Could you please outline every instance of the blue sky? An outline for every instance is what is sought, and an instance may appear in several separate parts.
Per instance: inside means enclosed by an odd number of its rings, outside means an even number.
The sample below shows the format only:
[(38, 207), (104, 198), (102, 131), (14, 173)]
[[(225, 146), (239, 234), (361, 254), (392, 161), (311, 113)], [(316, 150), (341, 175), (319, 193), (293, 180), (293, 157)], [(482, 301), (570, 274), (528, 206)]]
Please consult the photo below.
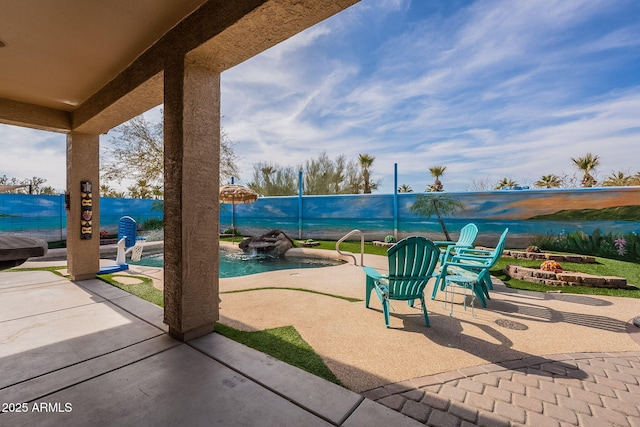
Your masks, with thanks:
[[(379, 193), (393, 192), (393, 164), (398, 163), (399, 181), (420, 192), (432, 182), (428, 167), (445, 164), (447, 168), (442, 180), (447, 191), (463, 191), (484, 180), (493, 184), (505, 176), (529, 186), (543, 174), (577, 174), (571, 159), (591, 152), (599, 155), (602, 163), (595, 173), (599, 179), (619, 170), (634, 173), (640, 171), (640, 4), (635, 0), (490, 0), (486, 1), (366, 0), (222, 74), (222, 123), (240, 156), (241, 182), (250, 181), (254, 163), (266, 161), (293, 167), (325, 151), (331, 158), (341, 154), (353, 159), (363, 152), (375, 156), (373, 178), (382, 180)], [(0, 174), (22, 178), (40, 175), (56, 188), (65, 188), (65, 136), (0, 125)], [(146, 114), (151, 119), (159, 118), (158, 109)]]

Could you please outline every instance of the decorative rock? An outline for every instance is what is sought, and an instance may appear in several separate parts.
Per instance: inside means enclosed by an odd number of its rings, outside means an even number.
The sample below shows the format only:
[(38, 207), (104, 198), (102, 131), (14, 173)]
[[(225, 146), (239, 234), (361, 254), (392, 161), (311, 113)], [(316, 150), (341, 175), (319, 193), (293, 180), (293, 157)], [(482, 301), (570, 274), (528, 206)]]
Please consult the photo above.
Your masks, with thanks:
[(264, 254), (274, 256), (283, 256), (287, 251), (293, 247), (293, 241), (282, 231), (277, 229), (256, 237), (251, 237), (243, 240), (238, 246), (246, 253), (250, 253), (255, 252), (259, 254)]
[(561, 273), (557, 273), (556, 276), (557, 279), (562, 281), (569, 282), (575, 282), (579, 284), (580, 280), (577, 273), (569, 272), (563, 272)]
[(560, 273), (547, 272), (537, 269), (524, 267), (513, 265), (507, 265), (504, 270), (506, 274), (514, 278), (535, 283), (544, 284), (551, 286), (574, 286), (601, 287), (623, 289), (638, 289), (635, 287), (627, 284), (627, 279), (613, 276), (597, 276), (584, 273), (572, 272), (567, 271)]
[(604, 276), (605, 281), (611, 285), (611, 287), (617, 288), (620, 287), (626, 287), (627, 285), (627, 280), (624, 278), (617, 277), (613, 276)]
[(297, 241), (298, 244), (305, 247), (311, 247), (320, 245), (320, 242), (314, 241)]
[(601, 287), (606, 285), (606, 280), (602, 277), (590, 275), (585, 275), (581, 277), (581, 281), (584, 285), (588, 286), (597, 287)]
[(392, 242), (376, 241), (371, 242), (376, 246), (385, 247), (391, 247), (395, 245), (396, 244)]
[(582, 255), (569, 255), (553, 254), (532, 252), (508, 250), (504, 250), (502, 256), (505, 257), (509, 257), (519, 259), (546, 260), (545, 259), (562, 262), (585, 263), (596, 263), (595, 257)]
[(542, 271), (539, 273), (542, 275), (538, 276), (546, 279), (553, 280), (557, 279), (557, 274), (553, 272), (540, 270)]

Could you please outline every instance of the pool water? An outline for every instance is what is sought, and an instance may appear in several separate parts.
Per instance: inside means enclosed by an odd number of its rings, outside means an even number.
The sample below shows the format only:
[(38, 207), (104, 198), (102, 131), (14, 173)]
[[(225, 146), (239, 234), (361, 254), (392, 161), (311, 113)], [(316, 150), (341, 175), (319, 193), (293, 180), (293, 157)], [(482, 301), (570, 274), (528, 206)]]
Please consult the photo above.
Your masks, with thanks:
[[(241, 252), (233, 252), (224, 250), (220, 250), (220, 278), (229, 278), (278, 270), (334, 266), (343, 264), (343, 261), (337, 260), (298, 257), (273, 257), (262, 255), (252, 255)], [(163, 258), (163, 254), (158, 254), (144, 257), (138, 262), (129, 261), (129, 264), (156, 267), (163, 267), (164, 263)]]

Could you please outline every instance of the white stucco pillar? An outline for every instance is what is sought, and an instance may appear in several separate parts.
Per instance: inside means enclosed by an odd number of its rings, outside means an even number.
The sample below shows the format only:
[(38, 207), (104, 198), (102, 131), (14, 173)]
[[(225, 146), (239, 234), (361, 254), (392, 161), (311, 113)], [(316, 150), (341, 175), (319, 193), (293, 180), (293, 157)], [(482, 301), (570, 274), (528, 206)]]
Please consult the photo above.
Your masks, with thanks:
[(84, 280), (94, 278), (99, 269), (100, 247), (100, 224), (99, 217), (100, 213), (99, 186), (99, 135), (70, 132), (67, 137), (67, 189), (69, 204), (67, 212), (67, 260), (68, 270), (71, 280)]
[(164, 321), (169, 327), (169, 334), (185, 342), (213, 331), (214, 323), (219, 317), (218, 301), (219, 289), (219, 202), (220, 122), (220, 74), (206, 67), (189, 61), (184, 58), (168, 60), (165, 69), (164, 137), (165, 157), (164, 218), (165, 222), (164, 261)]

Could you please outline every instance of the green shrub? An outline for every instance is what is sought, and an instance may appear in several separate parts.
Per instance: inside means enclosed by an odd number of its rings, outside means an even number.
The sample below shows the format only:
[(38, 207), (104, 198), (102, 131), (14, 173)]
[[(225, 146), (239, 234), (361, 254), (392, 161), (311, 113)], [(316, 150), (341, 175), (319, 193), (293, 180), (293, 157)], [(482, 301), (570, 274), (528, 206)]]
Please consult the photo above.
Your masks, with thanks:
[(396, 243), (396, 241), (395, 237), (391, 235), (387, 235), (384, 239), (384, 242), (387, 243)]
[(148, 230), (156, 230), (161, 229), (164, 227), (164, 223), (163, 219), (153, 218), (149, 218), (142, 223), (141, 228), (141, 229), (145, 231)]
[(581, 231), (572, 232), (566, 235), (539, 235), (534, 237), (531, 241), (531, 243), (545, 250), (574, 253), (633, 262), (640, 262), (640, 236), (633, 232), (623, 235), (611, 233), (603, 234), (599, 229), (595, 229), (591, 236)]
[(229, 234), (238, 235), (238, 229), (236, 228), (229, 227), (223, 231), (223, 234)]

